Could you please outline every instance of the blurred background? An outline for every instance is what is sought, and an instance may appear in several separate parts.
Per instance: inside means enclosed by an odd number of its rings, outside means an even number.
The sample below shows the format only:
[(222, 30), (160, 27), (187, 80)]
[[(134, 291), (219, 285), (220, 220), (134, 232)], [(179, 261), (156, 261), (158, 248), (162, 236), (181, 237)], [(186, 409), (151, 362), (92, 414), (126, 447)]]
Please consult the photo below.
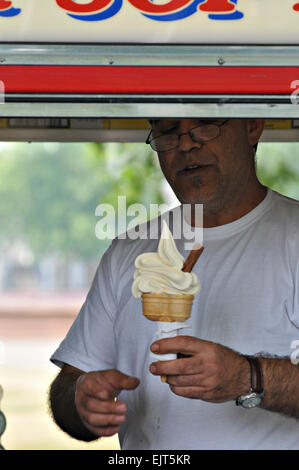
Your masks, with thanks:
[[(97, 206), (104, 203), (114, 204), (117, 219), (118, 213), (118, 196), (126, 196), (126, 205), (141, 203), (149, 210), (150, 204), (167, 204), (169, 208), (179, 204), (162, 175), (155, 154), (145, 144), (129, 143), (98, 144), (36, 143), (0, 143), (0, 382), (4, 390), (4, 397), (0, 406), (7, 418), (7, 428), (1, 439), (2, 445), (7, 449), (17, 450), (62, 449), (119, 449), (118, 437), (106, 438), (90, 444), (78, 442), (60, 431), (51, 419), (48, 409), (48, 387), (59, 370), (49, 362), (49, 358), (64, 337), (84, 301), (101, 256), (111, 241), (97, 238), (95, 230), (99, 218), (95, 214)], [(299, 143), (261, 143), (258, 148), (257, 157), (258, 176), (262, 183), (287, 196), (299, 200)]]

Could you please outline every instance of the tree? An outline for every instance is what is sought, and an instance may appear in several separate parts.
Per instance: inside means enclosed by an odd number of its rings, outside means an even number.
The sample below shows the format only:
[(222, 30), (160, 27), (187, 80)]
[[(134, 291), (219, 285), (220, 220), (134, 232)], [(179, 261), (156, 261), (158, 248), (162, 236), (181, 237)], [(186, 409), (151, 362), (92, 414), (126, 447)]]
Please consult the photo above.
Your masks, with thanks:
[(141, 201), (145, 204), (162, 202), (160, 187), (162, 176), (151, 151), (143, 144), (67, 144), (49, 143), (39, 144), (15, 143), (1, 147), (0, 154), (0, 216), (1, 223), (0, 239), (13, 241), (20, 240), (24, 241), (36, 256), (48, 253), (55, 253), (65, 257), (79, 256), (86, 260), (104, 252), (111, 240), (98, 240), (95, 235), (95, 227), (96, 223), (95, 210), (99, 203), (108, 203), (116, 205), (118, 195), (127, 195), (127, 205)]
[[(136, 203), (143, 203), (147, 209), (152, 203), (162, 204), (161, 181), (163, 177), (155, 156), (147, 146), (135, 143), (125, 144), (120, 143), (102, 144), (15, 143), (2, 145), (0, 149), (0, 219), (1, 223), (0, 240), (12, 243), (19, 241), (25, 242), (36, 257), (47, 254), (57, 254), (63, 258), (80, 257), (86, 260), (100, 257), (110, 241), (96, 239), (95, 228), (98, 220), (94, 213), (100, 203), (112, 203), (117, 213), (118, 195), (126, 196), (126, 206)], [(298, 143), (269, 144), (264, 143), (259, 145), (257, 156), (258, 175), (261, 182), (290, 197), (299, 198), (299, 159), (297, 155)]]
[(270, 143), (263, 143), (259, 145), (257, 153), (257, 164), (258, 176), (261, 182), (267, 186), (286, 196), (299, 200), (299, 154), (298, 143), (278, 143), (274, 144)]

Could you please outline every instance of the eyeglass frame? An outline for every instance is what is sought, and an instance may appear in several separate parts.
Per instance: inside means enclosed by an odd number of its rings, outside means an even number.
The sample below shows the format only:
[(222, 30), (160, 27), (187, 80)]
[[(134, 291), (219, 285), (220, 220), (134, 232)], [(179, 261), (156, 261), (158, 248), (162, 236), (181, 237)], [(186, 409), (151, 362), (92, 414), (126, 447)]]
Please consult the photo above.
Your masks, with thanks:
[[(152, 135), (153, 130), (151, 130), (147, 138), (145, 143), (150, 145), (153, 150), (155, 151), (162, 152), (166, 152), (178, 148), (180, 143), (180, 137), (188, 134), (193, 142), (198, 143), (204, 143), (209, 142), (218, 138), (221, 134), (221, 127), (222, 127), (231, 119), (226, 119), (225, 121), (220, 124), (205, 124), (201, 126), (197, 126), (184, 133), (179, 134), (177, 133), (170, 133), (165, 132), (165, 133), (158, 136), (151, 139), (150, 140), (151, 133)], [(151, 142), (156, 139), (162, 136), (167, 134), (172, 135), (176, 135), (178, 138), (178, 142), (177, 146), (166, 150), (157, 150), (152, 147)], [(194, 140), (193, 135), (192, 137), (191, 131), (200, 127), (204, 127), (209, 125), (213, 125), (217, 127), (218, 129), (218, 135), (208, 140)]]

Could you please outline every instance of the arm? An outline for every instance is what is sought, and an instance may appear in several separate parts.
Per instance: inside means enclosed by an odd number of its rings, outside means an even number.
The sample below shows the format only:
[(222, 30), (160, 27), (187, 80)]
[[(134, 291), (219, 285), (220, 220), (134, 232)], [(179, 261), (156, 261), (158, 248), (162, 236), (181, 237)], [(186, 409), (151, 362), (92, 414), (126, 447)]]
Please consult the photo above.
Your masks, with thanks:
[[(248, 393), (250, 386), (250, 368), (246, 359), (240, 354), (230, 349), (218, 344), (192, 337), (181, 336), (174, 338), (169, 338), (157, 341), (151, 345), (152, 351), (159, 354), (168, 353), (180, 353), (191, 356), (171, 361), (161, 361), (153, 363), (150, 368), (151, 372), (155, 375), (166, 375), (168, 384), (173, 393), (189, 398), (195, 398), (210, 402), (219, 403), (234, 400), (239, 396)], [(269, 358), (259, 357), (264, 377), (264, 387), (265, 395), (260, 407), (275, 412), (279, 412), (289, 416), (299, 418), (299, 366), (292, 364), (288, 358)]]
[(116, 370), (98, 371), (86, 373), (76, 368), (66, 364), (53, 382), (50, 389), (50, 406), (54, 420), (60, 428), (71, 436), (77, 439), (89, 442), (103, 436), (111, 436), (119, 432), (120, 425), (125, 419), (127, 409), (127, 405), (123, 402), (115, 401), (115, 397), (119, 394), (122, 389), (134, 389), (139, 385), (139, 380), (128, 376)]
[(278, 412), (299, 419), (299, 403), (298, 399), (299, 391), (299, 366), (292, 363), (289, 358), (259, 358), (263, 372), (264, 378), (264, 388), (266, 391), (261, 407), (270, 410), (268, 411)]

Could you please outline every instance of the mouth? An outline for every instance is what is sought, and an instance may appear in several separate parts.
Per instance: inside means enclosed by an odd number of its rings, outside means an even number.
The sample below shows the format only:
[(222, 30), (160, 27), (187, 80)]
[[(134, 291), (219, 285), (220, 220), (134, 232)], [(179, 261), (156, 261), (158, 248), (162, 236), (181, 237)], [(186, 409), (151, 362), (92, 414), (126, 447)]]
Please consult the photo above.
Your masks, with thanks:
[(204, 170), (211, 167), (213, 165), (209, 164), (201, 165), (197, 164), (193, 164), (187, 166), (180, 171), (180, 173), (185, 174), (191, 174), (196, 173), (202, 170)]

